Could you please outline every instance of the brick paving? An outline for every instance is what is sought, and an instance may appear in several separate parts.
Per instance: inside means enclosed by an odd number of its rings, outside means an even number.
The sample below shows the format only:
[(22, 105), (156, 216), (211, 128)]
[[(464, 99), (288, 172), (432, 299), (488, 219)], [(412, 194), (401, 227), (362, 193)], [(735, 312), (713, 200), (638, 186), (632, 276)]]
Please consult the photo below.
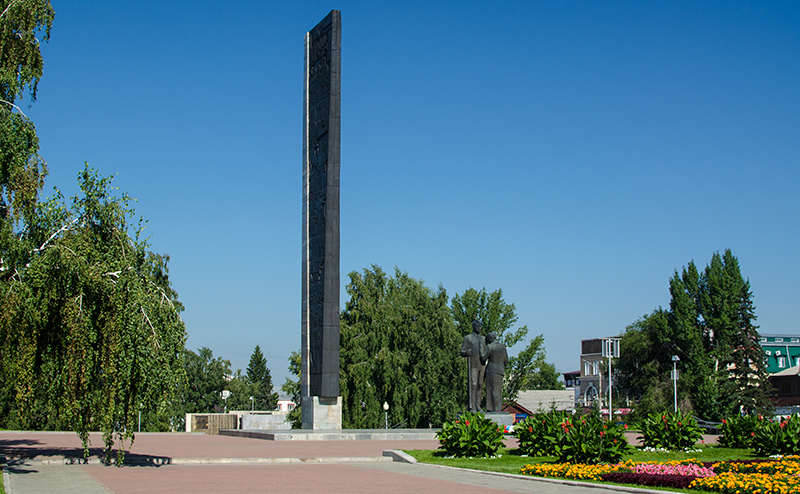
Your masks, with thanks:
[[(153, 493), (210, 493), (323, 491), (327, 493), (362, 493), (370, 492), (460, 494), (527, 492), (545, 494), (600, 494), (605, 491), (653, 492), (636, 489), (581, 486), (473, 472), (429, 465), (382, 461), (382, 451), (400, 449), (436, 449), (437, 440), (313, 441), (274, 441), (224, 436), (208, 436), (200, 434), (138, 434), (127, 457), (140, 464), (119, 468), (97, 464), (102, 452), (102, 435), (91, 434), (90, 465), (64, 465), (64, 458), (82, 458), (81, 443), (75, 433), (0, 432), (0, 455), (7, 456), (11, 494), (51, 493), (118, 494), (146, 492)], [(279, 463), (290, 458), (298, 463)], [(324, 458), (328, 463), (315, 463)]]

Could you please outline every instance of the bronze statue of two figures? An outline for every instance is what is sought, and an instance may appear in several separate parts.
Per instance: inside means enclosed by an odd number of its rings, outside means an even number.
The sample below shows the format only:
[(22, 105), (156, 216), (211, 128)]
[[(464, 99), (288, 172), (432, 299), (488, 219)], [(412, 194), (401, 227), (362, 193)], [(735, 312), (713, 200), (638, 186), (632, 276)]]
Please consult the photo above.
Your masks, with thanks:
[(468, 359), (468, 378), (469, 412), (482, 412), (481, 405), (484, 379), (486, 383), (486, 412), (499, 412), (502, 406), (502, 387), (505, 365), (508, 360), (506, 346), (496, 339), (496, 335), (492, 332), (488, 333), (485, 338), (480, 334), (482, 325), (478, 318), (473, 323), (473, 332), (463, 338), (460, 355)]

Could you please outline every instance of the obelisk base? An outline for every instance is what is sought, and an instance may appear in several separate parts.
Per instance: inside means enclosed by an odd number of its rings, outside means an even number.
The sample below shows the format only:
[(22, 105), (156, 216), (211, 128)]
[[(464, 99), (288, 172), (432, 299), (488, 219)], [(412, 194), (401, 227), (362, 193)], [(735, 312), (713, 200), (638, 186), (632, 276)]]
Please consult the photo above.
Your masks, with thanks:
[(324, 397), (312, 396), (302, 398), (301, 411), (302, 429), (325, 430), (342, 430), (342, 397)]

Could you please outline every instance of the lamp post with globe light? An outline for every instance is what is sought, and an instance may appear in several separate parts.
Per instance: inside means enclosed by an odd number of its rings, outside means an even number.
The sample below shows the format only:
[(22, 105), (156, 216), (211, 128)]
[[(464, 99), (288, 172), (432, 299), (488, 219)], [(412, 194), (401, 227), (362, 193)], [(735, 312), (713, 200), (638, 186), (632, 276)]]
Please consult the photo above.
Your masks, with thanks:
[(672, 356), (673, 368), (671, 378), (674, 384), (674, 411), (676, 414), (678, 409), (677, 404), (677, 384), (678, 378), (677, 363), (681, 359), (676, 355)]

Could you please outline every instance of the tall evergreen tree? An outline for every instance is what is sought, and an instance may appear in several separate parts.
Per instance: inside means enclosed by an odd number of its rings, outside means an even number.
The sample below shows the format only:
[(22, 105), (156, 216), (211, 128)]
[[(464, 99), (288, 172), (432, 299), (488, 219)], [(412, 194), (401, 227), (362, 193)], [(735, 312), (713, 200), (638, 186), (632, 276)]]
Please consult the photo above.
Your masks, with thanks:
[[(738, 261), (729, 249), (722, 254), (715, 253), (703, 272), (699, 272), (692, 261), (679, 274), (677, 270), (669, 281), (670, 309), (666, 314), (667, 324), (654, 331), (648, 317), (643, 323), (630, 326), (623, 339), (621, 365), (629, 390), (656, 403), (663, 401), (655, 389), (665, 390), (664, 379), (672, 368), (670, 357), (675, 354), (680, 357), (681, 376), (679, 386), (684, 405), (703, 418), (717, 420), (741, 411), (763, 410), (769, 406), (767, 395), (768, 386), (757, 329), (749, 282), (742, 277)], [(660, 309), (651, 316), (661, 320), (664, 313)]]
[(259, 345), (256, 345), (246, 370), (246, 377), (252, 387), (252, 395), (254, 399), (254, 407), (259, 410), (272, 410), (276, 408), (278, 400), (278, 394), (273, 391), (273, 387), (270, 370), (267, 367), (267, 361), (262, 352)]

